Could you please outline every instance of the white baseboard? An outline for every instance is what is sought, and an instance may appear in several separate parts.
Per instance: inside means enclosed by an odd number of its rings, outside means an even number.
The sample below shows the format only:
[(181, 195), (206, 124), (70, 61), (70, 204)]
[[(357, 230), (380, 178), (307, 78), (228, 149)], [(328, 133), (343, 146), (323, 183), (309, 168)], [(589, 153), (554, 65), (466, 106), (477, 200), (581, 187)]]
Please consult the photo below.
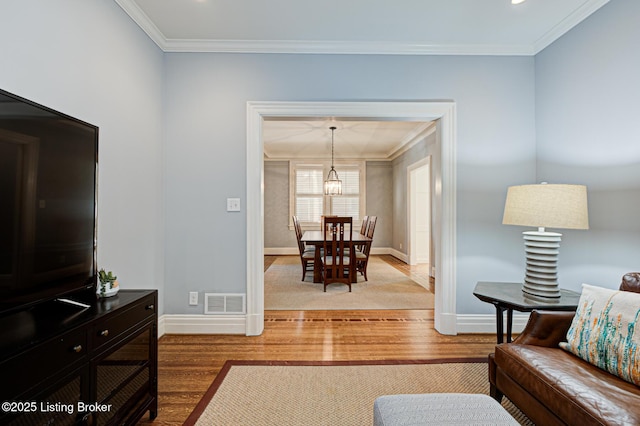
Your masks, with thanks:
[[(158, 324), (158, 338), (166, 334), (224, 334), (245, 335), (247, 331), (247, 318), (243, 316), (213, 315), (193, 315), (167, 314), (159, 317)], [(489, 314), (459, 314), (446, 316), (446, 321), (437, 328), (438, 333), (450, 335), (455, 334), (496, 334), (496, 316)], [(529, 314), (513, 314), (513, 333), (520, 333), (524, 328), (529, 318)], [(261, 327), (255, 327), (259, 335)]]
[(440, 321), (436, 318), (435, 322), (434, 327), (440, 334), (449, 335), (456, 335), (458, 331), (457, 328), (457, 318), (455, 313), (449, 313), (445, 314), (440, 314)]
[(264, 330), (264, 313), (258, 314), (247, 314), (246, 319), (246, 330), (245, 334), (248, 336), (257, 336), (262, 334)]
[[(496, 316), (489, 314), (457, 314), (456, 327), (458, 334), (463, 333), (492, 334), (496, 334)], [(529, 318), (529, 314), (523, 313), (514, 313), (513, 318), (512, 329), (513, 333), (520, 333), (524, 328)], [(504, 327), (506, 333), (506, 315)]]
[(165, 315), (161, 315), (158, 319), (158, 324), (157, 335), (158, 339), (164, 335), (165, 333)]
[[(159, 317), (158, 324), (158, 337), (168, 334), (223, 334), (246, 335), (261, 334), (262, 328), (257, 324), (253, 324), (252, 331), (248, 329), (247, 317), (243, 315), (198, 315), (166, 314)], [(492, 314), (451, 314), (444, 317), (444, 321), (436, 327), (437, 332), (448, 335), (464, 333), (479, 334), (496, 334), (496, 317)], [(389, 247), (377, 247), (372, 249), (371, 253), (375, 255), (389, 254), (404, 262), (409, 262), (406, 254)], [(513, 316), (513, 333), (519, 333), (524, 329), (530, 314), (516, 312)], [(265, 255), (297, 255), (298, 251), (294, 248), (265, 248)], [(263, 322), (263, 316), (259, 320)]]
[(162, 322), (162, 334), (236, 334), (245, 335), (247, 330), (246, 319), (245, 315), (194, 315), (172, 314), (165, 314), (160, 318), (159, 323)]
[[(389, 254), (406, 263), (408, 263), (409, 262), (408, 255), (397, 250), (392, 248), (386, 248), (387, 252), (385, 253), (379, 253), (382, 254)], [(375, 254), (379, 254), (374, 252), (375, 249), (372, 249), (372, 253)]]
[(279, 247), (269, 248), (265, 247), (264, 250), (264, 255), (299, 255), (299, 251), (298, 248), (294, 247), (290, 248), (286, 247)]

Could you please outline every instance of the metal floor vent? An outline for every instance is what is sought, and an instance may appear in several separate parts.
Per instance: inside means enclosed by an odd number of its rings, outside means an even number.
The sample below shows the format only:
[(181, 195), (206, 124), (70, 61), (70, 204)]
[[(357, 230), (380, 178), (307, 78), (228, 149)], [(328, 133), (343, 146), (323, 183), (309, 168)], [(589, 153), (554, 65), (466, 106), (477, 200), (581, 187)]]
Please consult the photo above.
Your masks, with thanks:
[(205, 293), (205, 314), (245, 314), (245, 294), (214, 293)]

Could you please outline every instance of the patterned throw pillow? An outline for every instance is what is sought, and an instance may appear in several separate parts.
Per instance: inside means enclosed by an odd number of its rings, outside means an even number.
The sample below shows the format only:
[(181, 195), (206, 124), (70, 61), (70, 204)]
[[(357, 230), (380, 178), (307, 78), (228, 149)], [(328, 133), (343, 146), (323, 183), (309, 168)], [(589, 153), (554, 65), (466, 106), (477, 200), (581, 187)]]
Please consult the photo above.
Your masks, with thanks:
[(611, 290), (584, 284), (576, 314), (567, 335), (567, 342), (559, 344), (562, 348), (599, 367), (627, 381), (640, 386), (640, 332), (636, 333), (635, 329), (640, 313), (640, 293)]

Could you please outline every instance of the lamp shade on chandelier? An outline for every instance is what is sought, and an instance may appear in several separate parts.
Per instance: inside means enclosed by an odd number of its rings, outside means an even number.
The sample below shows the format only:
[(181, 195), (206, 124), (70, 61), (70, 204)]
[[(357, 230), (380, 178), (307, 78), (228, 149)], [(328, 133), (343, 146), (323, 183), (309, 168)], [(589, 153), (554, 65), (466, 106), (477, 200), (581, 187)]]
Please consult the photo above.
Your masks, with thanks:
[(334, 132), (337, 128), (334, 126), (330, 127), (331, 133), (331, 168), (324, 183), (324, 194), (331, 196), (338, 195), (342, 195), (342, 182), (339, 178), (337, 172), (334, 167)]

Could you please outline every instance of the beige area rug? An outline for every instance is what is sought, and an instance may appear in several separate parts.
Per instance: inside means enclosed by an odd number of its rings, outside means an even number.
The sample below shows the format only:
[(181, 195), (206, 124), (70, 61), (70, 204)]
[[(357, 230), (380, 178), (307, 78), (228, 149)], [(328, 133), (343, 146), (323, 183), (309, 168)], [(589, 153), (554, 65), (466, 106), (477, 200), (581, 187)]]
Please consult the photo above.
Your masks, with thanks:
[[(269, 425), (288, 426), (360, 426), (373, 424), (373, 403), (377, 396), (395, 394), (443, 393), (461, 393), (488, 394), (487, 363), (477, 360), (383, 361), (370, 363), (348, 362), (276, 362), (228, 361), (184, 425), (249, 426), (265, 426)], [(504, 397), (503, 405), (512, 416), (523, 425), (531, 425), (530, 421)]]
[(308, 271), (305, 281), (301, 282), (302, 272), (299, 256), (282, 256), (277, 258), (264, 274), (264, 288), (265, 310), (309, 310), (402, 309), (434, 309), (434, 295), (423, 287), (381, 259), (374, 257), (370, 258), (367, 270), (368, 282), (358, 273), (358, 282), (353, 284), (351, 294), (346, 285), (337, 284), (329, 285), (325, 294), (322, 283), (313, 283), (313, 273)]

